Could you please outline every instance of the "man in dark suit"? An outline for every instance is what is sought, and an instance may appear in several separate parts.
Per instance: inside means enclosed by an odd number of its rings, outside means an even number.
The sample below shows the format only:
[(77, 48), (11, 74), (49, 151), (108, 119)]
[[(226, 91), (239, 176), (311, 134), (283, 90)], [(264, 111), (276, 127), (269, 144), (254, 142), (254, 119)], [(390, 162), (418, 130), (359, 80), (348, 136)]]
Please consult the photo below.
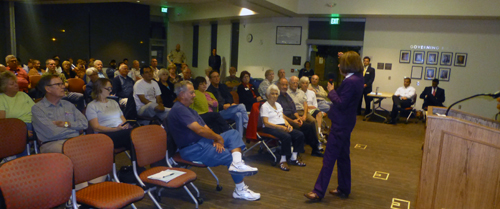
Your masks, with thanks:
[(366, 95), (373, 91), (372, 90), (372, 84), (374, 80), (375, 76), (375, 69), (371, 67), (370, 61), (370, 57), (365, 57), (363, 58), (364, 70), (363, 72), (364, 82), (363, 96), (360, 100), (357, 112), (358, 115), (361, 115), (361, 109), (363, 98), (364, 96), (365, 102), (365, 115), (370, 113), (371, 111), (371, 105), (372, 97), (369, 97)]
[(433, 79), (432, 82), (432, 86), (425, 87), (425, 88), (421, 94), (420, 93), (420, 98), (425, 100), (422, 106), (422, 107), (426, 111), (428, 106), (444, 106), (443, 103), (445, 100), (445, 90), (441, 88), (438, 87), (439, 81), (438, 79)]
[(213, 50), (212, 48), (212, 54), (209, 58), (209, 66), (213, 68), (211, 69), (216, 71), (219, 72), (220, 72), (221, 62), (221, 57), (218, 55), (217, 54), (215, 47)]

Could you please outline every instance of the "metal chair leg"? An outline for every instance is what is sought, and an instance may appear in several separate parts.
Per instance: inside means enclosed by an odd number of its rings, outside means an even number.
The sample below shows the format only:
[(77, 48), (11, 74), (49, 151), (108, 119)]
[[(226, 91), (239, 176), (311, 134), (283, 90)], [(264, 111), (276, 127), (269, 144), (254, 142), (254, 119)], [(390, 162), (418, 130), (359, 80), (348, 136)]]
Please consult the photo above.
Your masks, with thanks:
[(217, 191), (221, 191), (222, 189), (222, 188), (219, 183), (219, 179), (218, 178), (215, 174), (210, 168), (211, 167), (207, 167), (207, 168), (212, 175), (215, 179), (217, 183), (216, 189)]
[(197, 209), (199, 205), (198, 206), (198, 202), (197, 200), (191, 192), (187, 187), (185, 184), (184, 186), (183, 186), (186, 191), (193, 200), (195, 202), (196, 206)]

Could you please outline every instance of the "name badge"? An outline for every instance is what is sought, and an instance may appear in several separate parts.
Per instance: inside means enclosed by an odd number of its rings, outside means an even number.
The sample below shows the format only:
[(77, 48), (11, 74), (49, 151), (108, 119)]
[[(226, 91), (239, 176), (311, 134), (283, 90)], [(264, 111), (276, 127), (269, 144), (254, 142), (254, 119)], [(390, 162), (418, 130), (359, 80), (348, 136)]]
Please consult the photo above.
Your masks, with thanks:
[(250, 88), (245, 88), (246, 91), (250, 90), (248, 89)]
[(367, 74), (371, 74), (368, 72), (364, 73)]

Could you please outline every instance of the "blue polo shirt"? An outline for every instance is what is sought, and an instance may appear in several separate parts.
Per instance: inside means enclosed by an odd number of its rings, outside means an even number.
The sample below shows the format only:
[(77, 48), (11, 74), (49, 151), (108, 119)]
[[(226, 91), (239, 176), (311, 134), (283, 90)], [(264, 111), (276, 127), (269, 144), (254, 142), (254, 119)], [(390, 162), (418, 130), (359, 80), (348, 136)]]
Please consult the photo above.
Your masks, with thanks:
[(198, 122), (201, 126), (205, 126), (205, 123), (195, 110), (185, 106), (179, 102), (175, 102), (171, 109), (167, 118), (169, 126), (169, 130), (171, 133), (176, 144), (180, 149), (194, 143), (198, 142), (203, 137), (197, 134), (186, 126), (194, 122)]

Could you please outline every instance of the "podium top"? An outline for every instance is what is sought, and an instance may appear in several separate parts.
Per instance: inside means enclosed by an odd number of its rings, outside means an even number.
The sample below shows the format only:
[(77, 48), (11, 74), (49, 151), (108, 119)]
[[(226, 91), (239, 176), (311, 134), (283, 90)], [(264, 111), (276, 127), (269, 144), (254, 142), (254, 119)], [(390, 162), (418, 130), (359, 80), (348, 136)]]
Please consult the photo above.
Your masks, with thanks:
[[(454, 109), (450, 109), (448, 116), (452, 118), (470, 122), (476, 124), (488, 127), (495, 129), (500, 129), (500, 122), (487, 118), (469, 113)], [(447, 108), (429, 106), (428, 111), (428, 117), (442, 117), (439, 115), (445, 115)]]

